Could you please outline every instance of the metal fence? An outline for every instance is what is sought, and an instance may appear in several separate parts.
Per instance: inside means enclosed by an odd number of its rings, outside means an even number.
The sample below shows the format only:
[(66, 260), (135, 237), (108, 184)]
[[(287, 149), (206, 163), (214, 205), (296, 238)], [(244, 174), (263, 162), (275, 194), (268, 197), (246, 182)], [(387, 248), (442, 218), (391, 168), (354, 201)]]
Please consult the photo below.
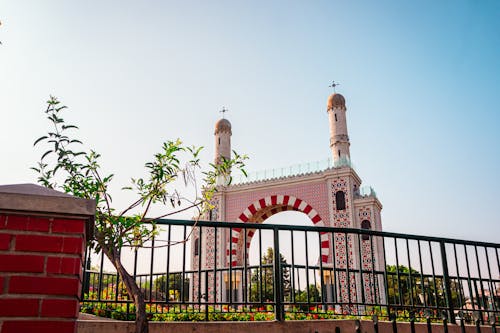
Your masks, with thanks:
[[(499, 244), (353, 229), (246, 223), (200, 222), (177, 220), (157, 220), (157, 224), (163, 228), (162, 234), (142, 248), (122, 253), (122, 259), (144, 293), (151, 318), (159, 320), (256, 320), (327, 319), (375, 316), (388, 319), (429, 320), (445, 319), (453, 324), (459, 318), (462, 322), (494, 323), (500, 320), (500, 275)], [(87, 250), (82, 300), (82, 311), (122, 319), (134, 319), (133, 305), (119, 277), (102, 255), (98, 256)], [(250, 247), (242, 246), (244, 262), (240, 265), (227, 265), (223, 255), (216, 256), (224, 242), (214, 242), (210, 248), (202, 243), (201, 235), (209, 231), (217, 238), (226, 233), (231, 235), (234, 228), (250, 231), (253, 236)], [(330, 263), (322, 260), (321, 235), (329, 234), (332, 246)], [(174, 246), (168, 246), (176, 237), (182, 240), (189, 236), (194, 227), (198, 236)], [(215, 265), (207, 268), (202, 259), (210, 251), (215, 254)], [(339, 242), (343, 242), (346, 250), (344, 261), (338, 260)], [(233, 262), (233, 251), (227, 251), (229, 262)], [(247, 244), (247, 232), (242, 232), (243, 244)], [(366, 257), (365, 249), (371, 249)]]

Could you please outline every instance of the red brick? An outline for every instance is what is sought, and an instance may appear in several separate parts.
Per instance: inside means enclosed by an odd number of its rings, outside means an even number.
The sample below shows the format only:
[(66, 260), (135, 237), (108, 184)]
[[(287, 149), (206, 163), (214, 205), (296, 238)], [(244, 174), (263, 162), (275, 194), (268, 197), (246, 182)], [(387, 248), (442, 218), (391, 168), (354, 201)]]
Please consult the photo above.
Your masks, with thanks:
[(83, 250), (83, 238), (77, 237), (50, 236), (36, 235), (17, 235), (15, 249), (17, 251), (22, 251), (45, 252), (62, 253), (81, 254)]
[(62, 252), (64, 253), (73, 254), (78, 254), (82, 255), (84, 250), (84, 239), (81, 237), (65, 237), (64, 239)]
[(23, 299), (0, 299), (0, 313), (2, 316), (11, 317), (15, 316), (22, 317), (28, 317), (33, 316), (38, 317), (39, 305), (39, 299), (31, 299), (25, 298)]
[(28, 294), (62, 295), (78, 295), (79, 291), (79, 283), (78, 278), (36, 277), (32, 276), (11, 276), (9, 284), (9, 293)]
[(75, 274), (79, 275), (81, 268), (82, 263), (80, 258), (70, 258), (52, 257), (48, 257), (47, 262), (46, 272), (56, 274)]
[(31, 235), (17, 235), (16, 238), (15, 251), (23, 251), (46, 252), (55, 252), (60, 253), (62, 249), (64, 237), (60, 236), (55, 237), (51, 236)]
[(11, 236), (12, 235), (6, 234), (0, 234), (0, 250), (8, 250), (10, 246)]
[(78, 312), (79, 303), (77, 300), (47, 299), (42, 300), (41, 316), (44, 317), (74, 318), (77, 318)]
[(4, 321), (2, 328), (2, 333), (55, 333), (53, 332), (62, 333), (76, 333), (76, 321), (33, 321)]
[(52, 232), (55, 233), (72, 233), (83, 234), (85, 230), (85, 223), (83, 220), (69, 219), (56, 219), (52, 221)]
[(48, 218), (43, 218), (26, 216), (16, 215), (7, 215), (7, 221), (5, 227), (6, 229), (28, 231), (34, 231), (49, 232), (49, 226), (50, 222)]
[(5, 254), (0, 254), (0, 272), (44, 272), (44, 257), (35, 255), (27, 255)]
[(4, 281), (5, 281), (4, 277), (0, 276), (0, 294), (2, 294), (4, 289)]

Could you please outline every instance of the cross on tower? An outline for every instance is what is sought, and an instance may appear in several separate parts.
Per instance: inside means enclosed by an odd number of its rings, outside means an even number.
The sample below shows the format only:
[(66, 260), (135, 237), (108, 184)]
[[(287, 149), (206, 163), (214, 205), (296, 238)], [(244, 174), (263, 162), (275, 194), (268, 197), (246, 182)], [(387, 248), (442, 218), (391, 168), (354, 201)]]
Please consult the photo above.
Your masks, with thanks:
[(332, 87), (334, 90), (335, 93), (336, 91), (335, 87), (341, 84), (334, 82), (336, 81), (332, 81), (332, 84), (328, 87)]
[(225, 113), (228, 112), (228, 108), (227, 110), (224, 106), (221, 111), (218, 112), (222, 113), (222, 117), (224, 120)]

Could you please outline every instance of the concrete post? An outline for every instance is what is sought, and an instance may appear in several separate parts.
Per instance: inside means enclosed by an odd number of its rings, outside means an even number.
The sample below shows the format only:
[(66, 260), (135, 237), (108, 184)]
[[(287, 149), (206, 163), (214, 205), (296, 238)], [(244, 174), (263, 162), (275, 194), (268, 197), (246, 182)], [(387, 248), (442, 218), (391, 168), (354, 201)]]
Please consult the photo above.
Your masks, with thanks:
[(43, 333), (47, 332), (76, 333), (76, 322), (79, 311), (79, 300), (82, 283), (82, 271), (86, 240), (91, 237), (96, 203), (92, 200), (81, 199), (33, 184), (0, 185), (0, 333), (29, 332)]

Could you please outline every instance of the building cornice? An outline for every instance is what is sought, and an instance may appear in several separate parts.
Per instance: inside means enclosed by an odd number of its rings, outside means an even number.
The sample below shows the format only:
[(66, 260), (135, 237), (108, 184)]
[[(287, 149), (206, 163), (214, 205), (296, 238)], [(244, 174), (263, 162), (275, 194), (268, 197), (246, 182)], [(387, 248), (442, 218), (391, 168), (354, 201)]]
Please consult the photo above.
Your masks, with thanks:
[(301, 183), (320, 182), (325, 182), (326, 180), (338, 177), (352, 176), (361, 185), (361, 180), (353, 168), (346, 166), (342, 167), (330, 168), (320, 171), (290, 176), (273, 178), (269, 179), (231, 185), (217, 188), (219, 192), (228, 193), (235, 193), (251, 191), (262, 189), (276, 188), (285, 186), (301, 184)]

